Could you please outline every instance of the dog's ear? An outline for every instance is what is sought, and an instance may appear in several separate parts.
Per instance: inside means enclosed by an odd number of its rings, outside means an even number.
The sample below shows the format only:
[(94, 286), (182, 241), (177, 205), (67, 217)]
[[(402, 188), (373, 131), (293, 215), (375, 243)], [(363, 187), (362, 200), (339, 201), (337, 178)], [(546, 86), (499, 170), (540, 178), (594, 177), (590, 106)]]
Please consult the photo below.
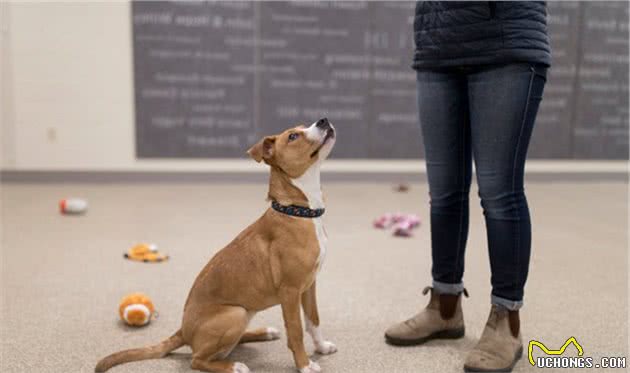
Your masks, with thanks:
[(274, 148), (276, 137), (274, 136), (267, 136), (251, 147), (247, 152), (251, 158), (253, 158), (256, 162), (260, 162), (264, 159), (267, 160), (274, 156)]

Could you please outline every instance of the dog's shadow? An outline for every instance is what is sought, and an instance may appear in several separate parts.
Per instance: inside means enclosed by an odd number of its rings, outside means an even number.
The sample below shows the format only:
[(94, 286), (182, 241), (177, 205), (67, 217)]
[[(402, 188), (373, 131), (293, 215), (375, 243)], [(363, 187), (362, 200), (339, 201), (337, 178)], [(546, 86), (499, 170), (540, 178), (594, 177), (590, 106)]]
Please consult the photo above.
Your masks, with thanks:
[[(227, 358), (226, 360), (243, 362), (253, 371), (291, 372), (295, 371), (290, 354), (287, 355), (287, 361), (286, 365), (280, 365), (264, 358), (265, 354), (261, 349), (253, 346), (269, 343), (268, 341), (263, 341), (259, 342), (252, 342), (237, 345)], [(173, 360), (177, 362), (181, 369), (178, 371), (189, 371), (192, 358), (192, 353), (189, 347), (186, 346), (177, 351), (168, 354), (165, 359)], [(150, 324), (143, 326), (130, 326), (123, 321), (118, 319), (116, 323), (117, 328), (126, 333), (133, 333), (145, 328)], [(314, 361), (319, 360), (319, 355), (315, 354), (309, 358)]]
[[(265, 361), (263, 351), (252, 346), (258, 343), (256, 342), (249, 342), (251, 343), (236, 346), (234, 350), (230, 354), (227, 359), (234, 362), (239, 361), (244, 363), (253, 371), (293, 372), (295, 370), (291, 363), (292, 360), (288, 360), (286, 365), (282, 366), (269, 361)], [(192, 352), (173, 352), (164, 358), (177, 361), (182, 371), (189, 369), (192, 357)]]

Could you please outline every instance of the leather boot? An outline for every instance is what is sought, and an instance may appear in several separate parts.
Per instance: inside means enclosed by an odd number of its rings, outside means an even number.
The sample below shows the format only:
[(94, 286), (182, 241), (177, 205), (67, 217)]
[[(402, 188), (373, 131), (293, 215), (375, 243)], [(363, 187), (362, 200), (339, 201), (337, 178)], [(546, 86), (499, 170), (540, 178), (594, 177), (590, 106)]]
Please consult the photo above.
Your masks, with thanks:
[[(434, 339), (454, 339), (464, 337), (465, 331), (461, 301), (461, 293), (456, 295), (448, 294), (439, 294), (436, 290), (431, 287), (426, 287), (423, 291), (424, 296), (431, 290), (430, 301), (424, 310), (407, 320), (396, 324), (390, 327), (385, 333), (385, 339), (388, 344), (401, 346), (418, 345)], [(463, 293), (467, 298), (468, 294), (464, 288)]]
[(523, 351), (522, 338), (520, 332), (520, 320), (518, 311), (511, 311), (499, 306), (493, 305), (485, 328), (480, 339), (477, 344), (469, 354), (465, 362), (464, 369), (465, 372), (511, 372), (518, 360), (522, 357)]

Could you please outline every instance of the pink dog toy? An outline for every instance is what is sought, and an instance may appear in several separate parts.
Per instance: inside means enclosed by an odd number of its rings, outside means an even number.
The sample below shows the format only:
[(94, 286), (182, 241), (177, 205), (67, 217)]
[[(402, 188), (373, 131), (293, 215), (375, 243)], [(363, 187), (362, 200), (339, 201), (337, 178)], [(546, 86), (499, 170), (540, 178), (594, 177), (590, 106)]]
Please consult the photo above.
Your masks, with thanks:
[(373, 226), (378, 229), (385, 229), (389, 228), (393, 225), (402, 221), (406, 219), (406, 216), (400, 213), (386, 213), (374, 221)]
[(414, 214), (387, 213), (375, 220), (373, 224), (376, 229), (386, 229), (393, 226), (393, 235), (401, 237), (410, 237), (412, 234), (412, 230), (420, 226), (420, 220), (418, 216)]
[(420, 218), (416, 215), (410, 214), (405, 216), (405, 219), (401, 221), (394, 226), (394, 231), (392, 235), (402, 237), (410, 237), (412, 234), (412, 230), (420, 226)]
[(405, 237), (410, 237), (412, 234), (413, 227), (411, 222), (407, 220), (399, 222), (395, 225), (393, 233), (394, 236)]
[(420, 226), (420, 218), (416, 215), (414, 214), (410, 214), (406, 216), (406, 222), (407, 220), (410, 224), (412, 228), (416, 228)]

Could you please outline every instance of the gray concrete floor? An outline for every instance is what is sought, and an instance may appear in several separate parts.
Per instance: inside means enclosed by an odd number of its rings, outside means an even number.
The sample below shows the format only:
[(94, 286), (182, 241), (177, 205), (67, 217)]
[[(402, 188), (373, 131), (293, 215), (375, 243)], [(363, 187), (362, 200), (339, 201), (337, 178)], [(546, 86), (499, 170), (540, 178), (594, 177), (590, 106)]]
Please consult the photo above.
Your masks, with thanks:
[[(267, 208), (265, 185), (253, 184), (13, 184), (2, 184), (2, 306), (1, 310), (2, 372), (91, 372), (97, 359), (117, 350), (154, 343), (178, 329), (184, 300), (195, 276), (210, 257)], [(320, 310), (324, 335), (338, 345), (338, 354), (315, 358), (326, 372), (460, 372), (466, 354), (481, 333), (489, 308), (489, 271), (484, 224), (474, 191), (471, 195), (471, 221), (465, 282), (472, 296), (463, 302), (468, 335), (463, 339), (450, 342), (433, 342), (421, 347), (395, 348), (383, 344), (383, 330), (391, 323), (412, 315), (428, 301), (419, 292), (430, 283), (430, 251), (428, 217), (428, 195), (426, 185), (414, 184), (409, 193), (394, 193), (390, 184), (332, 183), (326, 185), (328, 208), (326, 219), (330, 248), (318, 282)], [(533, 217), (533, 257), (522, 317), (524, 339), (537, 339), (556, 349), (570, 336), (575, 336), (584, 348), (585, 356), (628, 356), (628, 328), (627, 185), (620, 183), (529, 183), (528, 195)], [(238, 346), (231, 358), (246, 363), (254, 372), (293, 372), (292, 362), (284, 334), (281, 341)], [(161, 317), (143, 329), (126, 328), (118, 321), (117, 308), (120, 297), (132, 291), (143, 291), (152, 297)], [(418, 212), (424, 225), (409, 239), (393, 238), (389, 233), (372, 229), (371, 219), (387, 211)], [(111, 372), (189, 372), (189, 351), (185, 348), (165, 359), (126, 364)], [(126, 261), (121, 255), (131, 244), (144, 241), (154, 242), (173, 258), (169, 262), (150, 265)], [(91, 207), (85, 217), (60, 216), (57, 212), (57, 199), (74, 195), (86, 197)], [(280, 311), (277, 306), (256, 316), (251, 326), (283, 326)], [(516, 372), (537, 371), (524, 360), (517, 365)]]

